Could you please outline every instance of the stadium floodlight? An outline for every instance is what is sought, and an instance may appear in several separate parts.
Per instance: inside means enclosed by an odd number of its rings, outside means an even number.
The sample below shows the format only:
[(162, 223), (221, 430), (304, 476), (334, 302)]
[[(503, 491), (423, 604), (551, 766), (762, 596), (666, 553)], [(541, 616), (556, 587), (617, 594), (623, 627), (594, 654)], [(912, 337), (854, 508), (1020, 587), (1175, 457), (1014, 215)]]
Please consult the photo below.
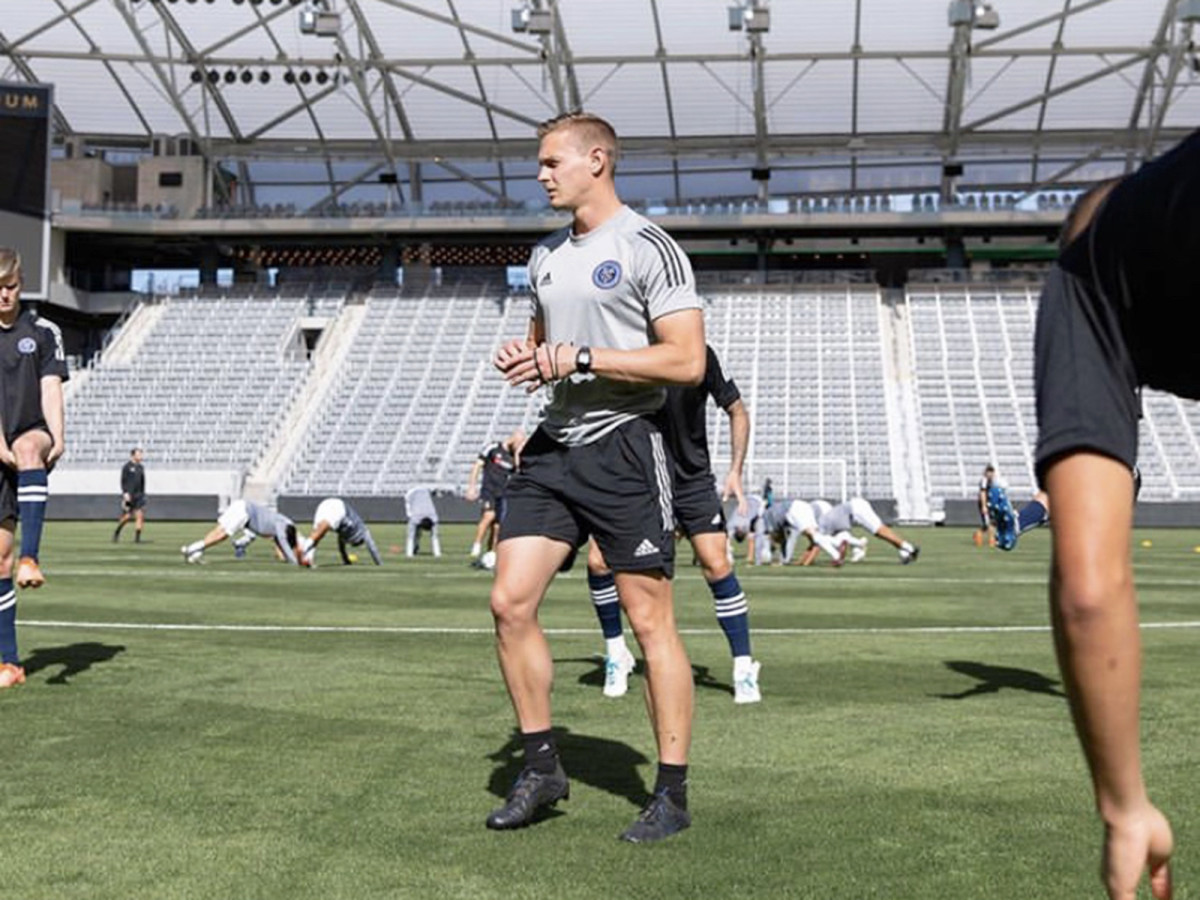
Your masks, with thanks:
[(996, 30), (1000, 25), (1000, 16), (991, 3), (974, 0), (951, 0), (948, 12), (949, 25), (953, 27), (964, 26), (984, 30)]
[(300, 33), (309, 34), (321, 37), (337, 37), (340, 32), (340, 16), (337, 12), (317, 9), (305, 9), (300, 12)]
[(512, 30), (517, 33), (527, 33), (537, 35), (547, 35), (551, 33), (553, 25), (553, 15), (549, 9), (541, 9), (528, 4), (512, 10)]
[(741, 5), (728, 7), (728, 26), (730, 31), (738, 31), (745, 30), (751, 33), (767, 33), (770, 29), (770, 16), (769, 9), (758, 0), (747, 0)]

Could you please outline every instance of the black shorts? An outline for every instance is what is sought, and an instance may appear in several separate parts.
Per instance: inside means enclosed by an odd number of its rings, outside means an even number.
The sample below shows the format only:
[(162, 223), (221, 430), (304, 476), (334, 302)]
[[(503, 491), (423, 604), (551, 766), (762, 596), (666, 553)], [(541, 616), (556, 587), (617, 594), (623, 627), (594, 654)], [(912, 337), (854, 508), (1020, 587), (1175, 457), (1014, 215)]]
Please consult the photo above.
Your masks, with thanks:
[(711, 475), (703, 475), (697, 478), (689, 479), (676, 478), (674, 482), (674, 517), (679, 527), (686, 536), (691, 537), (701, 534), (714, 533), (724, 533), (726, 529), (726, 520), (720, 498)]
[(139, 510), (144, 510), (146, 503), (146, 494), (132, 494), (127, 502), (122, 498), (121, 508), (123, 513)]
[(591, 444), (569, 447), (556, 442), (539, 429), (523, 449), (521, 470), (510, 479), (505, 492), (506, 514), (501, 524), (500, 540), (525, 536), (542, 536), (563, 541), (576, 549), (593, 536), (613, 571), (662, 571), (667, 578), (673, 576), (674, 548), (670, 464), (660, 431), (647, 419), (637, 417)]
[(1038, 424), (1038, 440), (1035, 459), (1038, 483), (1043, 485), (1047, 464), (1070, 451), (1090, 450), (1112, 457), (1132, 468), (1136, 464), (1140, 407), (1136, 369), (1114, 305), (1098, 290), (1055, 265), (1045, 282), (1038, 311), (1035, 341), (1035, 389)]
[(481, 501), (483, 512), (492, 511), (497, 521), (502, 520), (504, 516), (506, 507), (505, 497), (502, 495), (498, 497), (490, 495), (481, 495)]
[(0, 465), (0, 522), (18, 519), (17, 484), (17, 471), (5, 465)]

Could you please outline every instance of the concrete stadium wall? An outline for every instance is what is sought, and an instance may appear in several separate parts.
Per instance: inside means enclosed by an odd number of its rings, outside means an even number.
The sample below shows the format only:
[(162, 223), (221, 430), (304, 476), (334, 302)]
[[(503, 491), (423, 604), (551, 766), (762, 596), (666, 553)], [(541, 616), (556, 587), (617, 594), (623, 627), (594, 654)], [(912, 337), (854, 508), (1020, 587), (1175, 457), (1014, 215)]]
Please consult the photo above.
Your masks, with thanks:
[[(172, 521), (214, 521), (222, 506), (222, 498), (215, 494), (149, 494), (146, 508), (147, 520)], [(120, 495), (116, 492), (109, 494), (52, 493), (47, 510), (47, 518), (55, 520), (116, 520), (120, 513)], [(367, 522), (400, 523), (407, 521), (404, 497), (345, 497)], [(476, 522), (479, 516), (479, 505), (456, 496), (437, 494), (434, 499), (442, 521), (447, 523)], [(284, 496), (278, 497), (277, 508), (297, 522), (308, 522), (323, 496)]]
[[(1153, 503), (1139, 503), (1135, 510), (1135, 527), (1182, 527), (1193, 528), (1200, 527), (1200, 503), (1190, 502), (1155, 502)], [(979, 515), (977, 502), (970, 500), (945, 500), (946, 525), (953, 525), (979, 527)]]

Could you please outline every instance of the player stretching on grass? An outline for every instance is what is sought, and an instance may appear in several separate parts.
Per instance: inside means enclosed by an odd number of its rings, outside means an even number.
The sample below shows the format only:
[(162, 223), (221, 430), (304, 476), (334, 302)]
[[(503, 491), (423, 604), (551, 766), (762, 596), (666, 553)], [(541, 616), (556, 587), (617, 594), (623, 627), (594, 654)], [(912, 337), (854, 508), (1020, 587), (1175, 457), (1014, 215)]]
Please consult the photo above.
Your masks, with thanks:
[(1141, 645), (1130, 548), (1135, 492), (1133, 470), (1138, 446), (1139, 392), (1142, 385), (1200, 400), (1200, 366), (1196, 365), (1194, 331), (1185, 322), (1200, 293), (1200, 130), (1123, 180), (1102, 184), (1079, 200), (1068, 217), (1058, 263), (1050, 270), (1041, 298), (1035, 338), (1035, 387), (1039, 432), (1036, 459), (1038, 480), (1049, 496), (1054, 518), (1050, 591), (1055, 644), (1076, 728), (1090, 772), (1098, 813), (1103, 821), (1102, 876), (1110, 900), (1133, 900), (1143, 873), (1148, 870), (1152, 894), (1160, 900), (1171, 896), (1172, 827), (1149, 798), (1141, 770), (1139, 724)]
[(656, 416), (665, 399), (665, 384), (698, 384), (705, 373), (703, 310), (688, 259), (668, 235), (619, 201), (612, 176), (618, 155), (616, 136), (607, 121), (576, 112), (545, 122), (539, 129), (538, 179), (555, 209), (572, 211), (573, 223), (539, 242), (529, 259), (532, 316), (527, 339), (508, 342), (497, 351), (495, 363), (510, 384), (533, 388), (550, 383), (552, 394), (540, 426), (523, 449), (521, 467), (508, 484), (491, 600), (500, 664), (519, 725), (525, 765), (504, 805), (486, 818), (490, 829), (515, 828), (533, 821), (539, 809), (567, 798), (568, 782), (557, 755), (551, 717), (552, 655), (538, 620), (538, 608), (555, 573), (570, 564), (578, 546), (593, 535), (615, 575), (617, 591), (646, 661), (650, 715), (658, 745), (659, 763), (652, 800), (621, 837), (633, 843), (663, 839), (689, 826), (686, 781), (693, 703), (692, 670), (676, 627), (672, 601), (674, 550), (670, 470)]

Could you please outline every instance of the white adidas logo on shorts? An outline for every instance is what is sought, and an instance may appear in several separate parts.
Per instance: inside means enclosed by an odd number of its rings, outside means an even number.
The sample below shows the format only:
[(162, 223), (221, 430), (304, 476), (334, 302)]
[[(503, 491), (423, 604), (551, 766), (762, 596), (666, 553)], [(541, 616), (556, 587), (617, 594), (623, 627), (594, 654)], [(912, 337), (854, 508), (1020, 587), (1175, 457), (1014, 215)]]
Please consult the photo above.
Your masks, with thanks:
[(654, 554), (660, 552), (659, 548), (652, 543), (647, 539), (643, 539), (634, 552), (635, 558)]

